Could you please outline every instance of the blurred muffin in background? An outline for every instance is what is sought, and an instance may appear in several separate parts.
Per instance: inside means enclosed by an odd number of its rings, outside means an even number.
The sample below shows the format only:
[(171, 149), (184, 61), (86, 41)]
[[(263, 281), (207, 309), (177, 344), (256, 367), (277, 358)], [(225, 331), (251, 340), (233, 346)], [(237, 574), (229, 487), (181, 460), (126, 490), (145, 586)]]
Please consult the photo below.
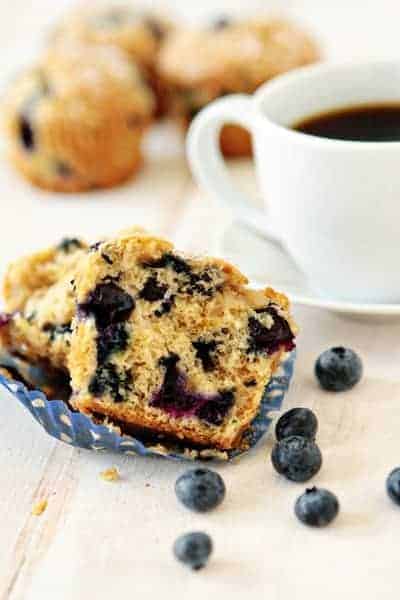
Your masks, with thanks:
[(73, 192), (112, 186), (126, 179), (138, 171), (142, 161), (141, 143), (144, 132), (151, 121), (155, 103), (153, 93), (146, 83), (137, 67), (117, 48), (109, 46), (93, 46), (70, 41), (64, 41), (56, 44), (37, 66), (27, 71), (15, 81), (6, 94), (4, 109), (9, 155), (15, 166), (34, 184), (54, 191)]
[[(232, 93), (253, 93), (261, 84), (282, 73), (318, 60), (319, 52), (316, 44), (310, 36), (295, 25), (287, 21), (274, 19), (259, 18), (254, 20), (243, 22), (221, 19), (215, 22), (207, 29), (197, 30), (181, 28), (171, 33), (164, 43), (159, 56), (158, 65), (159, 73), (167, 91), (169, 112), (184, 123), (187, 128), (191, 120), (206, 104), (219, 97)], [(242, 156), (251, 154), (251, 140), (248, 132), (238, 126), (228, 125), (223, 130), (221, 136), (221, 148), (226, 156)]]
[(157, 111), (160, 115), (163, 111), (163, 91), (160, 87), (160, 79), (156, 76), (155, 69), (158, 54), (162, 43), (172, 28), (171, 23), (165, 18), (157, 14), (137, 8), (132, 5), (103, 5), (94, 3), (90, 6), (86, 5), (68, 14), (55, 31), (53, 38), (55, 42), (64, 39), (70, 39), (93, 44), (106, 44), (116, 46), (141, 68), (158, 99)]

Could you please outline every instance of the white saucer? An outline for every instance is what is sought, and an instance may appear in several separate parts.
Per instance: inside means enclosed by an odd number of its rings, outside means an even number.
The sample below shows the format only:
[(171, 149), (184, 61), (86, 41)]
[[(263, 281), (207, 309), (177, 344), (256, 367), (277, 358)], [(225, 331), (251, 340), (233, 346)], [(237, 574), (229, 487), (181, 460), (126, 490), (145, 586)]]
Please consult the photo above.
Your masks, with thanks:
[(322, 308), (351, 317), (363, 319), (385, 320), (389, 318), (400, 317), (400, 304), (368, 303), (352, 302), (319, 296), (311, 288), (306, 277), (286, 252), (280, 247), (263, 238), (257, 236), (240, 225), (236, 224), (228, 228), (223, 237), (219, 252), (226, 259), (239, 266), (248, 276), (253, 286), (258, 287), (268, 284), (285, 293), (291, 300), (293, 304)]

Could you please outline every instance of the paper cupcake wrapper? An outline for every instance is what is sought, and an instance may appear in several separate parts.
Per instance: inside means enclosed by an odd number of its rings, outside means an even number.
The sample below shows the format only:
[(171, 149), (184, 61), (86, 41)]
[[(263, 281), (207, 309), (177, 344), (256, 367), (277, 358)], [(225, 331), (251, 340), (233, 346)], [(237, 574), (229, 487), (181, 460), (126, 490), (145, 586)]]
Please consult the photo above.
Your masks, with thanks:
[(9, 379), (0, 373), (0, 385), (4, 386), (16, 399), (20, 401), (47, 433), (58, 440), (73, 446), (96, 451), (111, 451), (128, 455), (151, 456), (161, 456), (174, 460), (216, 459), (223, 460), (231, 460), (242, 455), (256, 445), (267, 431), (271, 422), (271, 413), (279, 411), (293, 375), (296, 353), (292, 352), (288, 355), (266, 388), (259, 411), (244, 436), (244, 443), (241, 449), (229, 451), (217, 451), (213, 449), (195, 449), (175, 446), (170, 444), (160, 443), (152, 444), (119, 432), (117, 428), (111, 425), (96, 424), (86, 415), (71, 410), (66, 402), (59, 400), (49, 400), (41, 390), (29, 390), (22, 382)]

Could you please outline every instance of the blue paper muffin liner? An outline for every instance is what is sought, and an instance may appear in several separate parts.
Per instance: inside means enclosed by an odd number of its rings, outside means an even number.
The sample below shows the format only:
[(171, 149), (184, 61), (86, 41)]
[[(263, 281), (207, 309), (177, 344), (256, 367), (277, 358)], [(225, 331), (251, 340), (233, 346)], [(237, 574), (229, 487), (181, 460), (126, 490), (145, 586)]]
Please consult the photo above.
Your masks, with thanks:
[(147, 443), (127, 434), (121, 434), (118, 428), (112, 424), (97, 424), (85, 415), (71, 410), (64, 400), (49, 400), (41, 390), (30, 390), (20, 381), (9, 379), (0, 373), (0, 384), (10, 392), (25, 407), (48, 434), (60, 441), (76, 447), (97, 451), (113, 451), (121, 454), (145, 456), (160, 456), (174, 460), (190, 460), (203, 459), (231, 460), (244, 454), (256, 445), (267, 431), (272, 420), (271, 413), (279, 411), (293, 375), (296, 354), (294, 350), (286, 358), (267, 386), (257, 415), (244, 435), (242, 447), (231, 451), (217, 451), (213, 449), (198, 449), (179, 447), (169, 443)]

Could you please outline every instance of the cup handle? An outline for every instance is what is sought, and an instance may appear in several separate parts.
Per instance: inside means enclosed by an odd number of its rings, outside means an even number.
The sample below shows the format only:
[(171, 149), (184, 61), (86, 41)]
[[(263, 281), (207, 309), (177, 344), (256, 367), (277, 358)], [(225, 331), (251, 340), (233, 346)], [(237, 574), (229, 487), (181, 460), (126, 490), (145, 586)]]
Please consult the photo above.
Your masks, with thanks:
[(262, 210), (252, 207), (245, 194), (234, 185), (230, 177), (220, 150), (219, 138), (222, 127), (227, 123), (241, 126), (249, 130), (252, 136), (256, 131), (259, 117), (255, 110), (252, 97), (244, 94), (236, 94), (219, 99), (201, 111), (192, 123), (188, 133), (186, 145), (188, 158), (191, 169), (197, 181), (225, 207), (233, 209), (236, 219), (253, 231), (276, 243), (282, 244), (280, 237), (266, 221), (266, 215)]

